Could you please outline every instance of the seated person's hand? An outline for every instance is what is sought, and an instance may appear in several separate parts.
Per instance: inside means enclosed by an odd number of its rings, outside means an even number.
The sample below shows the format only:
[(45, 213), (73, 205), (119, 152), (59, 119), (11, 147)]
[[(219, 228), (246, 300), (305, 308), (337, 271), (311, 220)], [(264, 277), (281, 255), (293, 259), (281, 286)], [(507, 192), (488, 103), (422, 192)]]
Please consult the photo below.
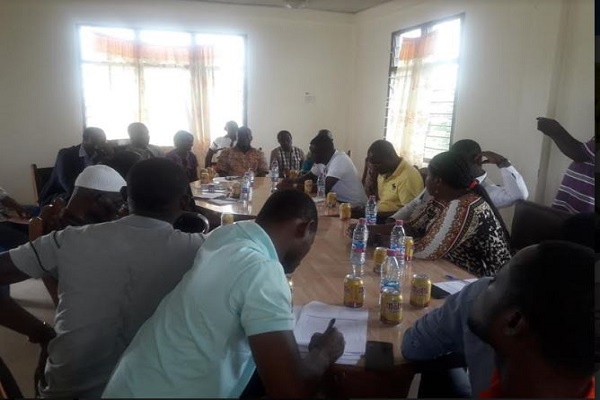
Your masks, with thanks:
[(328, 329), (323, 333), (316, 332), (312, 337), (308, 347), (309, 351), (318, 350), (324, 353), (329, 359), (331, 363), (335, 362), (343, 353), (345, 348), (345, 341), (343, 335), (334, 327)]
[(29, 218), (31, 217), (30, 213), (26, 211), (22, 205), (12, 198), (8, 196), (2, 199), (1, 203), (5, 208), (14, 210), (20, 218)]

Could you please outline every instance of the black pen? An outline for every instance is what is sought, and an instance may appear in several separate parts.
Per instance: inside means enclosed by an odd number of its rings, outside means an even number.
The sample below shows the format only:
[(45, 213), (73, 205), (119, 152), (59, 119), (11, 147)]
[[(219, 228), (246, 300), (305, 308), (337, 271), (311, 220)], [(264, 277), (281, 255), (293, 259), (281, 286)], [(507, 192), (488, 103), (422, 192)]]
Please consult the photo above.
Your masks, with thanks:
[(334, 324), (336, 321), (336, 319), (334, 318), (332, 318), (329, 323), (325, 331), (326, 332), (333, 328)]

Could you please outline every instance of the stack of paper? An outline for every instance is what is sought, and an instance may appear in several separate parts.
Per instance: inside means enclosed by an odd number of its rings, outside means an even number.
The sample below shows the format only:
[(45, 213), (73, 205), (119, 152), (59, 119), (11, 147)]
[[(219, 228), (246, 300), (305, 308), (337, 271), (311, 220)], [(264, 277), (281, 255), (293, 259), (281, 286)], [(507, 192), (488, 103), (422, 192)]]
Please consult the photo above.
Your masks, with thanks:
[(357, 364), (359, 360), (365, 351), (367, 335), (368, 311), (360, 309), (352, 309), (344, 307), (330, 305), (320, 302), (314, 301), (307, 304), (299, 310), (295, 307), (294, 314), (296, 317), (296, 325), (294, 332), (301, 354), (303, 355), (307, 353), (311, 337), (316, 332), (324, 332), (332, 318), (336, 319), (335, 326), (344, 336), (346, 344), (344, 353), (337, 362), (339, 364), (347, 364), (352, 365)]

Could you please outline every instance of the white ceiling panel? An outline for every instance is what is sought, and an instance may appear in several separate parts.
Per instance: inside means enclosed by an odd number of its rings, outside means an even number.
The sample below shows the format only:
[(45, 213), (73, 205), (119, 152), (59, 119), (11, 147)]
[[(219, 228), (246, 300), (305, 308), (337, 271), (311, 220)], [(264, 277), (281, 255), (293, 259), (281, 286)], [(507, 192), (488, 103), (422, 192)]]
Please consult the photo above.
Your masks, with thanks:
[(297, 4), (302, 3), (300, 8), (323, 11), (328, 11), (344, 13), (356, 13), (390, 1), (392, 0), (193, 0), (211, 3), (234, 4), (241, 5), (264, 6), (282, 8), (286, 7), (286, 3)]

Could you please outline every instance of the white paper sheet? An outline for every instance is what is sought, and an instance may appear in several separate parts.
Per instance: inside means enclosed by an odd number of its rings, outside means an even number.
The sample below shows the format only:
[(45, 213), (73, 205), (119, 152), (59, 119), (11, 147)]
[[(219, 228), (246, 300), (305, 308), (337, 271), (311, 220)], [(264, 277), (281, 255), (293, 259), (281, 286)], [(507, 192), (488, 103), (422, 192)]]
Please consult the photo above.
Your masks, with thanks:
[(367, 334), (368, 310), (360, 310), (345, 308), (347, 307), (334, 306), (319, 302), (313, 301), (300, 309), (295, 307), (294, 312), (296, 319), (296, 325), (294, 332), (301, 354), (308, 352), (308, 345), (312, 336), (316, 332), (323, 332), (327, 327), (332, 318), (336, 319), (335, 326), (344, 336), (346, 343), (344, 354), (337, 362), (339, 364), (349, 364), (353, 365), (357, 363), (365, 351)]
[(223, 193), (214, 193), (206, 192), (202, 192), (198, 194), (197, 194), (193, 197), (197, 198), (202, 199), (210, 199), (221, 198), (225, 198), (226, 195)]
[(471, 283), (477, 280), (477, 277), (472, 279), (460, 280), (451, 280), (443, 282), (437, 282), (432, 284), (443, 290), (451, 295), (459, 292), (466, 286)]

